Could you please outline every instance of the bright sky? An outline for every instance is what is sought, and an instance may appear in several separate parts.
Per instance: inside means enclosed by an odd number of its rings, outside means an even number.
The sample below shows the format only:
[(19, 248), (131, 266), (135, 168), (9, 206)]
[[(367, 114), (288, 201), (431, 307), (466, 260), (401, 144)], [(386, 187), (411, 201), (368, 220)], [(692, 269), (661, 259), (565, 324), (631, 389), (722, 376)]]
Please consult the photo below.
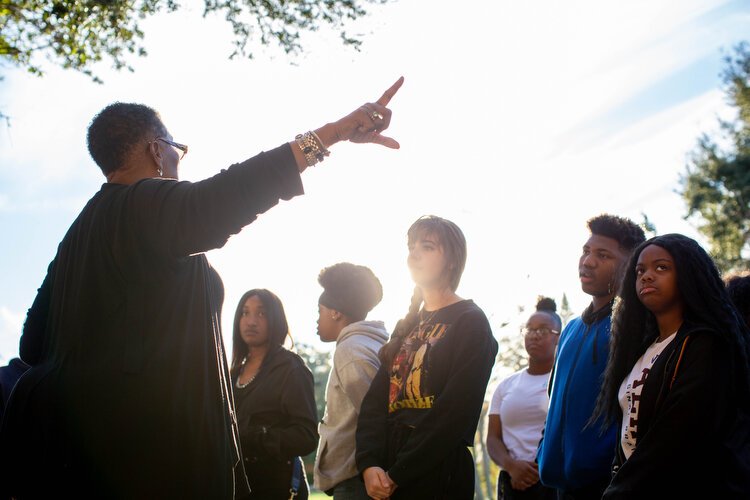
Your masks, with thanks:
[(391, 104), (395, 116), (388, 133), (402, 142), (399, 152), (371, 145), (336, 145), (329, 160), (302, 175), (306, 194), (274, 208), (208, 257), (224, 279), (226, 297), (223, 316), (225, 340), (231, 345), (231, 316), (243, 291), (261, 286), (276, 292), (284, 302), (295, 340), (319, 345), (316, 328), (319, 269), (339, 261), (370, 265), (384, 285), (385, 299), (370, 315), (392, 328), (407, 309), (412, 286), (406, 266), (406, 230), (419, 215), (433, 213), (453, 220), (465, 230), (470, 256), (459, 293), (483, 307), (500, 336), (500, 323), (523, 321), (517, 307), (533, 305), (536, 295), (567, 296), (578, 313), (589, 303), (577, 280), (577, 258), (587, 234), (585, 220), (606, 211), (640, 220), (645, 212), (660, 232), (682, 232), (696, 238), (696, 231), (686, 222), (677, 182), (699, 133), (715, 129), (716, 117), (727, 113), (719, 87), (722, 55), (748, 34), (750, 6), (741, 0), (569, 0), (565, 2), (496, 0), (433, 1), (401, 0), (377, 7), (351, 30), (365, 35), (361, 53), (341, 46), (335, 33), (324, 30), (305, 38), (306, 53), (292, 61), (278, 50), (257, 48), (255, 60), (227, 60), (232, 49), (230, 28), (220, 18), (201, 19), (201, 1), (173, 14), (161, 14), (143, 24), (149, 57), (131, 60), (136, 72), (115, 73), (103, 64), (98, 71), (105, 85), (92, 84), (85, 76), (52, 68), (40, 79), (6, 67), (0, 85), (0, 109), (11, 117), (11, 127), (0, 126), (0, 230), (3, 237), (0, 264), (0, 363), (17, 354), (22, 322), (62, 237), (84, 204), (105, 180), (86, 152), (85, 135), (90, 118), (114, 100), (143, 102), (158, 109), (176, 141), (189, 144), (191, 152), (181, 164), (181, 178), (194, 181), (335, 119), (376, 98), (401, 74), (407, 81)]

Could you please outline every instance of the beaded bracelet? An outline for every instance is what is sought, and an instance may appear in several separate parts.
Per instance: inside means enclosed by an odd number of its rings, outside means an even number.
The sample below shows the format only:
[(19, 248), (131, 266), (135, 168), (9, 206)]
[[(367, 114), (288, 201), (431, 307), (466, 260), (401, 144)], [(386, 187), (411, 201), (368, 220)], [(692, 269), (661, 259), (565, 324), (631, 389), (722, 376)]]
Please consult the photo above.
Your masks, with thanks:
[(326, 149), (322, 142), (315, 132), (309, 131), (303, 134), (298, 134), (295, 139), (303, 154), (308, 167), (312, 167), (317, 163), (323, 161), (325, 157), (330, 156), (330, 151)]

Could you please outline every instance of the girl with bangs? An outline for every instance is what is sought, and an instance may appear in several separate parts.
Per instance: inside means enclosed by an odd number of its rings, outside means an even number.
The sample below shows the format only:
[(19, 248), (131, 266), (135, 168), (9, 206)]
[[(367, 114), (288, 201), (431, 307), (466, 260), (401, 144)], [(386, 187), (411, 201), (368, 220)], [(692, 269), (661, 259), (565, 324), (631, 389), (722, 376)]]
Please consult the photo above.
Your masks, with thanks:
[(426, 216), (417, 220), (408, 231), (408, 266), (416, 286), (407, 315), (397, 323), (392, 337), (379, 353), (381, 365), (363, 402), (358, 421), (356, 462), (370, 497), (377, 499), (472, 499), (474, 494), (474, 462), (468, 447), (472, 446), (488, 380), (494, 363), (497, 347), (485, 314), (473, 301), (462, 299), (456, 293), (466, 260), (466, 241), (459, 227), (450, 221), (434, 216)]

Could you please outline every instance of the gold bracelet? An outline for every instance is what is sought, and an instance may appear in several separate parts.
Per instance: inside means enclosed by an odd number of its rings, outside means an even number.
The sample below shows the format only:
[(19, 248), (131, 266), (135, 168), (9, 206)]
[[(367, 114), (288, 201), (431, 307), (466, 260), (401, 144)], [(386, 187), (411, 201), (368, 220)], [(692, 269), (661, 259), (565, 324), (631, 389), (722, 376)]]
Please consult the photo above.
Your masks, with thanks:
[(330, 156), (330, 151), (326, 149), (322, 142), (315, 132), (309, 131), (303, 134), (298, 134), (295, 139), (303, 154), (308, 167), (312, 167), (317, 163), (323, 161), (325, 157)]

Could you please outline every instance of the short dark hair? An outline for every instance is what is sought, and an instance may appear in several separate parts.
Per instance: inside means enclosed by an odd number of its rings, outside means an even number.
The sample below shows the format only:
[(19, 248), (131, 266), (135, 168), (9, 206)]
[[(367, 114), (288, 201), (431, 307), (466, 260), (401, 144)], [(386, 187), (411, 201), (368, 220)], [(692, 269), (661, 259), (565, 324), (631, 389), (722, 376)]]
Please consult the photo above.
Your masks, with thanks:
[(289, 336), (289, 328), (283, 305), (280, 299), (272, 292), (266, 289), (253, 289), (246, 292), (239, 301), (234, 316), (232, 342), (233, 347), (231, 371), (233, 375), (239, 370), (243, 360), (247, 355), (249, 350), (241, 335), (240, 326), (240, 321), (245, 303), (250, 297), (257, 296), (263, 304), (268, 322), (268, 343), (271, 345), (283, 345), (287, 336)]
[(617, 241), (620, 247), (628, 252), (630, 252), (646, 240), (643, 229), (631, 220), (626, 218), (608, 214), (602, 214), (592, 218), (587, 221), (587, 226), (592, 234), (611, 238)]
[(382, 300), (383, 292), (381, 283), (372, 271), (367, 267), (346, 262), (342, 262), (323, 269), (318, 276), (318, 282), (325, 289), (320, 297), (319, 303), (331, 309), (337, 310), (353, 321), (363, 321), (369, 312)]
[(142, 104), (116, 102), (107, 106), (92, 119), (87, 132), (87, 143), (90, 154), (105, 176), (110, 174), (123, 166), (127, 156), (137, 144), (145, 140), (152, 140), (159, 136), (166, 134), (166, 129), (158, 113), (153, 109)]

